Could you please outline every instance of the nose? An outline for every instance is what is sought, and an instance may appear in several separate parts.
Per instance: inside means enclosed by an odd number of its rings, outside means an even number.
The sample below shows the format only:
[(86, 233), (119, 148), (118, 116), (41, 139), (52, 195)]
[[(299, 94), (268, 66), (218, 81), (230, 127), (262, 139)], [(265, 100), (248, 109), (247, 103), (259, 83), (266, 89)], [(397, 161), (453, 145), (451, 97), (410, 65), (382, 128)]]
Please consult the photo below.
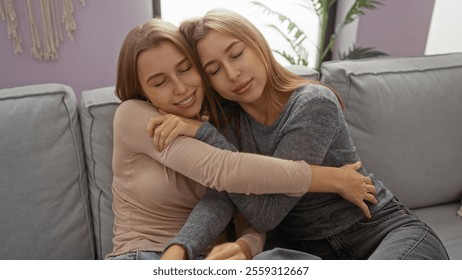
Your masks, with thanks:
[(174, 94), (176, 95), (180, 95), (184, 94), (187, 90), (187, 86), (186, 85), (181, 79), (177, 78), (175, 79), (175, 83)]
[(234, 67), (228, 64), (224, 66), (227, 76), (230, 80), (235, 81), (238, 79), (241, 74), (241, 72)]

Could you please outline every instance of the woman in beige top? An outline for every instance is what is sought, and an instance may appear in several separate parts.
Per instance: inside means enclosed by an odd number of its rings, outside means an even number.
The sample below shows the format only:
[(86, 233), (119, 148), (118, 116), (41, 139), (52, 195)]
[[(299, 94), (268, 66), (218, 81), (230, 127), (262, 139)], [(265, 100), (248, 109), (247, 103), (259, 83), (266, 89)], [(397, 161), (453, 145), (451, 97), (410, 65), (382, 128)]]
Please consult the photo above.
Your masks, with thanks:
[[(207, 87), (198, 72), (200, 68), (183, 36), (175, 26), (158, 19), (153, 19), (129, 32), (120, 50), (116, 87), (116, 94), (123, 101), (117, 110), (114, 119), (113, 186), (113, 209), (115, 213), (113, 251), (106, 257), (110, 259), (158, 259), (165, 246), (183, 226), (194, 206), (207, 190), (213, 189), (221, 191), (250, 194), (279, 193), (294, 196), (300, 196), (307, 192), (336, 192), (351, 201), (371, 191), (370, 179), (354, 171), (359, 168), (359, 164), (337, 168), (310, 166), (303, 161), (290, 161), (251, 154), (235, 153), (216, 148), (190, 137), (178, 137), (166, 148), (160, 151), (152, 144), (159, 141), (149, 136), (145, 128), (151, 117), (166, 113), (187, 118), (192, 122), (200, 122), (206, 111), (214, 110)], [(262, 250), (265, 238), (264, 233), (259, 233), (250, 227), (240, 214), (236, 213), (234, 223), (236, 240), (227, 240), (226, 236), (210, 242), (211, 247), (203, 255), (210, 259), (250, 259)], [(167, 125), (173, 122), (163, 122)], [(163, 127), (167, 132), (169, 127)]]

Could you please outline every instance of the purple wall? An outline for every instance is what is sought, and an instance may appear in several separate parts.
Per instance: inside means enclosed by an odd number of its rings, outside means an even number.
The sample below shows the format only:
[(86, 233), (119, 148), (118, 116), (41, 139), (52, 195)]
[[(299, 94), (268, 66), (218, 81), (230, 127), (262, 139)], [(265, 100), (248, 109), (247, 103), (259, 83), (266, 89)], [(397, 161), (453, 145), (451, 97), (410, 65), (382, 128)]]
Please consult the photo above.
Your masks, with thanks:
[[(86, 0), (86, 6), (82, 7), (78, 1), (74, 0), (74, 16), (78, 27), (74, 35), (74, 42), (70, 42), (66, 36), (59, 49), (59, 59), (54, 61), (38, 61), (31, 56), (29, 50), (29, 37), (23, 1), (14, 1), (17, 14), (22, 29), (23, 43), (23, 53), (17, 56), (14, 55), (11, 41), (7, 38), (6, 23), (0, 19), (0, 88), (4, 88), (41, 83), (61, 83), (71, 86), (79, 97), (83, 90), (115, 85), (116, 65), (119, 51), (122, 41), (130, 29), (152, 17), (152, 0), (146, 0), (129, 1), (123, 0)], [(39, 8), (38, 1), (33, 1), (35, 9)]]
[[(74, 0), (74, 14), (77, 24), (77, 30), (74, 35), (74, 42), (70, 42), (67, 38), (63, 41), (59, 50), (60, 59), (55, 61), (36, 61), (29, 53), (29, 40), (26, 25), (25, 13), (22, 1), (14, 1), (22, 29), (23, 39), (23, 53), (18, 56), (14, 55), (11, 41), (7, 39), (6, 23), (0, 19), (0, 88), (42, 83), (61, 83), (69, 85), (73, 88), (78, 96), (84, 90), (114, 85), (115, 81), (117, 57), (123, 39), (128, 31), (136, 25), (144, 22), (152, 16), (152, 0), (127, 1), (123, 0), (86, 0), (86, 6), (82, 7), (78, 1)], [(385, 52), (392, 56), (419, 55), (424, 54), (429, 27), (433, 8), (434, 0), (385, 0), (385, 5), (380, 7), (376, 10), (369, 11), (359, 19), (356, 42), (357, 46), (372, 47)], [(33, 1), (36, 9), (38, 9), (38, 1)]]
[(358, 27), (356, 45), (364, 47), (373, 47), (392, 56), (404, 56), (423, 55), (425, 51), (428, 33), (434, 4), (435, 0), (385, 0), (384, 5), (375, 10), (367, 11), (365, 15), (360, 18)]

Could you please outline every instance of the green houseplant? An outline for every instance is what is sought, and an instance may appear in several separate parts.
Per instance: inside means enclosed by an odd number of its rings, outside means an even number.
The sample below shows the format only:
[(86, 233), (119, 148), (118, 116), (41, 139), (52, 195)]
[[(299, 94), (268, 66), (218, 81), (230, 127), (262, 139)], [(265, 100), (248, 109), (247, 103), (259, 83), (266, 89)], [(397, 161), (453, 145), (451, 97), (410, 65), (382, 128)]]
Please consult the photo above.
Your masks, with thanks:
[[(326, 43), (326, 34), (328, 26), (329, 16), (330, 9), (336, 4), (337, 0), (303, 0), (299, 5), (303, 8), (315, 13), (318, 18), (320, 27), (319, 42), (316, 46), (317, 50), (316, 64), (315, 69), (319, 70), (321, 65), (329, 51), (333, 52), (333, 49), (337, 34), (347, 25), (354, 21), (359, 15), (364, 15), (366, 11), (374, 9), (383, 4), (381, 0), (355, 0), (342, 21), (336, 24), (334, 31), (329, 37)], [(273, 29), (285, 39), (289, 44), (293, 54), (279, 50), (274, 50), (274, 52), (281, 56), (291, 64), (308, 65), (308, 53), (304, 45), (309, 36), (289, 17), (279, 12), (272, 9), (260, 2), (256, 1), (250, 1), (251, 4), (261, 9), (263, 13), (276, 17), (280, 25), (272, 24), (267, 25)], [(339, 53), (339, 59), (354, 59), (386, 55), (385, 53), (378, 51), (373, 48), (367, 48), (354, 46), (346, 53)]]

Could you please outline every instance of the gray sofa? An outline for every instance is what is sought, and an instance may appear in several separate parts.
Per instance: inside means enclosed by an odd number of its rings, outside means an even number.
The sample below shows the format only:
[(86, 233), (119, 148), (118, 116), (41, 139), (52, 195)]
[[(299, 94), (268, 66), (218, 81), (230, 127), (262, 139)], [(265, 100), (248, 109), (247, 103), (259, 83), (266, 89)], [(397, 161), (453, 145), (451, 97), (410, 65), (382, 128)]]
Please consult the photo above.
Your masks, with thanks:
[[(112, 118), (120, 101), (113, 95), (114, 87), (102, 88), (83, 92), (78, 102), (71, 87), (58, 84), (46, 84), (4, 89), (0, 89), (0, 253), (2, 259), (102, 259), (111, 249), (113, 215), (111, 207), (111, 192)], [(336, 61), (324, 63), (320, 73), (301, 67), (290, 66), (291, 70), (300, 75), (321, 80), (336, 90), (346, 103), (345, 115), (363, 164), (390, 188), (396, 196), (439, 233), (452, 259), (462, 259), (462, 220), (456, 214), (460, 207), (462, 195), (462, 151), (461, 147), (462, 131), (462, 53), (404, 58), (389, 58), (355, 61)]]

